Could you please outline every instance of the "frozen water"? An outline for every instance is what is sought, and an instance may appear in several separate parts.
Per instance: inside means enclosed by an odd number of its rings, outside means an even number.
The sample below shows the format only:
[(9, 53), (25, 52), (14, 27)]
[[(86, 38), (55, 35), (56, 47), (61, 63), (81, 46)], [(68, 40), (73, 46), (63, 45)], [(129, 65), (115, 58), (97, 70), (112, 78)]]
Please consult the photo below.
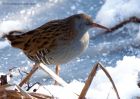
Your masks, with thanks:
[[(136, 58), (135, 56), (130, 57), (124, 56), (125, 57), (121, 60), (117, 61), (115, 68), (109, 67), (105, 68), (108, 70), (116, 84), (120, 97), (120, 99), (134, 99), (137, 97), (135, 96), (140, 96), (140, 92), (138, 87), (136, 83), (137, 82), (138, 72), (139, 70), (140, 72), (140, 58)], [(76, 95), (73, 93), (80, 94), (81, 91), (84, 85), (84, 83), (76, 80), (74, 80), (66, 86), (64, 87), (53, 85), (39, 85), (37, 84), (30, 89), (31, 93), (34, 89), (37, 89), (37, 92), (40, 93), (45, 93), (48, 95), (53, 96), (59, 99), (77, 99), (77, 95)], [(108, 79), (105, 75), (102, 70), (99, 70), (96, 75), (96, 76), (91, 85), (87, 93), (86, 98), (89, 99), (117, 99), (116, 95), (113, 89), (111, 84)]]
[[(96, 13), (99, 9), (99, 8), (103, 3), (102, 1), (102, 3), (97, 0), (94, 1), (96, 2), (87, 3), (91, 0), (82, 2), (79, 0), (75, 2), (74, 0), (71, 0), (71, 2), (64, 0), (49, 1), (43, 0), (39, 2), (40, 1), (30, 1), (30, 2), (26, 0), (22, 1), (22, 2), (14, 0), (13, 2), (2, 1), (0, 6), (1, 10), (0, 9), (1, 14), (0, 18), (1, 16), (0, 22), (1, 20), (0, 27), (0, 35), (2, 36), (3, 34), (15, 29), (17, 30), (28, 31), (41, 25), (50, 20), (54, 19), (63, 18), (69, 15), (71, 15), (75, 13), (79, 13), (81, 11), (86, 13), (90, 13), (92, 15), (96, 15)], [(14, 49), (8, 46), (4, 43), (2, 43), (6, 45), (0, 50), (1, 55), (0, 60), (1, 67), (0, 67), (2, 70), (6, 70), (15, 65), (19, 67), (24, 65), (26, 66), (28, 65), (26, 61), (28, 60), (25, 56), (24, 54), (19, 54), (21, 53), (19, 49)], [(79, 62), (77, 64), (76, 61), (78, 60), (75, 60), (67, 64), (62, 66), (62, 74), (61, 74), (65, 79), (69, 81), (74, 78), (76, 77), (79, 79), (83, 78), (86, 76), (84, 75), (80, 77), (80, 73), (74, 74), (73, 73), (79, 69), (85, 68), (84, 66), (91, 64), (93, 64), (94, 63), (89, 61), (90, 57), (88, 58), (87, 59), (84, 55), (83, 58), (79, 58)], [(81, 71), (81, 73), (88, 73), (92, 65), (88, 67), (90, 68), (84, 69), (87, 71)], [(63, 76), (63, 72), (68, 72), (68, 76), (66, 77)], [(88, 8), (92, 9), (89, 11), (85, 9), (90, 9)], [(81, 66), (77, 66), (80, 64), (82, 64)], [(27, 3), (29, 5), (24, 5)], [(87, 62), (85, 63), (84, 61), (86, 60)], [(74, 71), (74, 72), (71, 71), (75, 70)], [(94, 10), (93, 8), (94, 6)]]
[[(61, 67), (61, 72), (60, 76), (66, 80), (67, 82), (71, 82), (69, 86), (73, 89), (77, 85), (79, 86), (77, 90), (78, 94), (83, 86), (83, 83), (91, 70), (92, 66), (97, 62), (101, 62), (107, 66), (107, 68), (111, 74), (117, 85), (122, 99), (130, 99), (134, 96), (140, 95), (138, 91), (138, 87), (136, 85), (137, 73), (139, 70), (139, 66), (140, 48), (140, 25), (131, 23), (119, 29), (112, 33), (108, 34), (101, 35), (102, 30), (94, 29), (89, 31), (90, 33), (90, 43), (89, 47), (86, 52), (79, 57), (72, 61), (67, 64), (63, 64)], [(77, 13), (83, 12), (91, 15), (95, 21), (106, 26), (111, 27), (125, 19), (127, 19), (131, 16), (135, 16), (140, 17), (140, 5), (139, 0), (93, 0), (95, 1), (87, 0), (84, 1), (80, 0), (39, 0), (41, 1), (35, 0), (22, 0), (24, 1), (14, 0), (9, 2), (8, 0), (2, 0), (0, 3), (0, 36), (7, 32), (15, 29), (17, 30), (28, 31), (37, 27), (53, 19), (63, 18), (70, 15)], [(7, 42), (0, 39), (0, 72), (7, 72), (11, 68), (15, 66), (20, 68), (24, 66), (27, 67), (27, 71), (30, 67), (30, 62), (22, 52), (18, 49), (11, 48)], [(100, 99), (104, 99), (109, 93), (109, 99), (115, 99), (115, 95), (111, 96), (113, 92), (112, 88), (109, 84), (105, 79), (103, 74), (99, 71), (97, 76), (95, 79), (87, 96), (90, 99), (94, 98)], [(33, 78), (32, 81), (36, 82), (37, 81), (43, 82), (45, 84), (49, 82), (45, 75), (42, 71), (38, 71)], [(57, 87), (58, 93), (61, 89), (63, 93), (64, 92), (63, 88)], [(61, 98), (55, 90), (56, 96)], [(80, 80), (75, 82), (74, 83), (73, 79)], [(132, 57), (123, 57), (125, 56), (134, 56)], [(132, 85), (127, 87), (128, 83)], [(73, 95), (71, 99), (76, 98)], [(92, 95), (92, 93), (96, 93), (96, 95)], [(121, 59), (122, 61), (117, 62)], [(55, 89), (55, 85), (54, 88), (50, 90)], [(68, 88), (64, 88), (66, 90)], [(54, 69), (54, 67), (51, 68)]]

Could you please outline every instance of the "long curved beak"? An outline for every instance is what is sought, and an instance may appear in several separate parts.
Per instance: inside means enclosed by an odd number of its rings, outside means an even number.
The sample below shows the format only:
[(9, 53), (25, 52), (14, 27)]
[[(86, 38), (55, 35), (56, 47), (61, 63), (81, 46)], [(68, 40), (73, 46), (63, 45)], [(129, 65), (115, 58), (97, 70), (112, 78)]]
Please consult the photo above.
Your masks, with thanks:
[(110, 31), (110, 29), (102, 25), (96, 23), (92, 23), (93, 28), (94, 27), (102, 28), (103, 29), (107, 29), (105, 30)]

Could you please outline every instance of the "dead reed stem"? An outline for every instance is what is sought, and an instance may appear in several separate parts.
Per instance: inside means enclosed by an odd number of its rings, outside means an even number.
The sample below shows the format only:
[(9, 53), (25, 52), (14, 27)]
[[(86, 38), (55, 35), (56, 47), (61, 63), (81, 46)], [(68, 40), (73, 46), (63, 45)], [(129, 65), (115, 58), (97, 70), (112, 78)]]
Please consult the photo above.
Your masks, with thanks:
[(26, 83), (35, 72), (38, 68), (38, 65), (40, 64), (35, 64), (29, 73), (30, 74), (26, 74), (28, 75), (20, 82), (19, 86), (22, 87), (24, 83)]
[(93, 68), (90, 74), (89, 75), (87, 80), (86, 81), (85, 85), (82, 90), (81, 95), (80, 93), (79, 99), (85, 99), (85, 96), (88, 90), (95, 75), (98, 69), (98, 68), (102, 68), (100, 69), (103, 70), (106, 75), (109, 79), (113, 87), (115, 92), (118, 99), (120, 99), (120, 97), (118, 93), (117, 89), (113, 80), (108, 72), (100, 63), (96, 63), (93, 67)]

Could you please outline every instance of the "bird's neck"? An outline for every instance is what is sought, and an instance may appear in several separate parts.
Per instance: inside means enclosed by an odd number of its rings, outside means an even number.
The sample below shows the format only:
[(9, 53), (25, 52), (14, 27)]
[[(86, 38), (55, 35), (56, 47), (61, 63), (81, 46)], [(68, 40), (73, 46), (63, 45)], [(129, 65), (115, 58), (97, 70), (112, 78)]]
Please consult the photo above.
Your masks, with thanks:
[(81, 27), (79, 26), (81, 25), (77, 26), (79, 25), (75, 26), (76, 33), (77, 35), (77, 39), (81, 39), (86, 33), (89, 33), (86, 31), (88, 30)]

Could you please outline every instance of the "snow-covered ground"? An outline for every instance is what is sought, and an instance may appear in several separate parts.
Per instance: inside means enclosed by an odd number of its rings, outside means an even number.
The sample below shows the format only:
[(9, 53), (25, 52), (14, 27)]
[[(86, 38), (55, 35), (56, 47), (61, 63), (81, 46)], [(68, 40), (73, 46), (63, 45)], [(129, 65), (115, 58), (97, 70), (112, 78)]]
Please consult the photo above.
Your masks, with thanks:
[[(44, 86), (39, 88), (37, 91), (38, 92), (48, 93), (48, 89), (52, 95), (61, 99), (75, 99), (78, 97), (72, 93), (74, 92), (79, 94), (90, 71), (93, 65), (98, 61), (102, 62), (104, 64), (114, 80), (119, 92), (121, 99), (132, 99), (136, 96), (140, 96), (140, 92), (137, 85), (138, 73), (140, 70), (140, 41), (139, 43), (140, 37), (140, 28), (139, 24), (133, 24), (131, 23), (116, 31), (112, 33), (104, 35), (96, 36), (102, 31), (96, 29), (89, 31), (91, 36), (90, 45), (86, 52), (78, 58), (68, 63), (61, 66), (62, 67), (60, 76), (70, 84), (63, 88), (63, 87), (51, 85), (45, 85), (49, 82), (45, 75), (42, 71), (38, 71), (32, 79), (33, 82), (40, 81), (38, 82), (43, 82)], [(37, 27), (52, 19), (63, 18), (70, 15), (77, 13), (83, 12), (89, 14), (94, 18), (96, 22), (111, 27), (120, 22), (132, 16), (136, 16), (140, 18), (140, 5), (139, 0), (93, 0), (95, 1), (87, 0), (43, 0), (37, 1), (39, 0), (23, 0), (22, 2), (18, 0), (1, 0), (0, 3), (0, 35), (14, 29), (19, 30), (27, 31)], [(0, 39), (0, 72), (7, 72), (11, 68), (15, 66), (21, 68), (24, 66), (25, 71), (30, 69), (29, 65), (32, 64), (31, 63), (20, 50), (11, 48), (7, 42)], [(105, 76), (103, 72), (99, 70), (87, 94), (87, 99), (117, 99), (115, 95), (111, 85), (109, 81)], [(18, 83), (20, 81), (21, 75), (17, 73), (13, 79), (14, 83)]]
[[(130, 57), (124, 56), (123, 60), (118, 60), (115, 68), (110, 67), (106, 67), (115, 82), (117, 88), (121, 99), (136, 99), (137, 96), (140, 96), (140, 90), (137, 85), (138, 77), (138, 71), (140, 71), (140, 58), (136, 58), (135, 56)], [(35, 89), (37, 89), (37, 92), (40, 93), (46, 93), (51, 96), (57, 97), (59, 99), (77, 99), (77, 95), (76, 94), (78, 94), (79, 95), (84, 85), (84, 83), (76, 80), (73, 80), (71, 83), (64, 87), (52, 85), (45, 85), (41, 86), (37, 84), (29, 90), (32, 92)], [(116, 95), (112, 86), (110, 82), (102, 70), (99, 70), (90, 87), (86, 96), (87, 99), (117, 99)], [(73, 93), (77, 93), (75, 94)]]

